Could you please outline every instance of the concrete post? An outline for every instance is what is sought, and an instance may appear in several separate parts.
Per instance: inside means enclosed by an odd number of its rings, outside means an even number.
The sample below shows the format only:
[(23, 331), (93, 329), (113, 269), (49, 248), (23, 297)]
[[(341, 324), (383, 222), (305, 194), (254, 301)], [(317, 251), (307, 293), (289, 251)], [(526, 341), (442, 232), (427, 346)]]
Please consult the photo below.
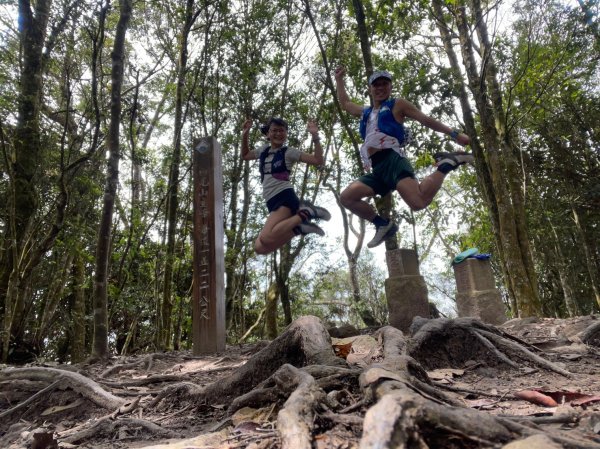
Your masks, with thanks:
[(484, 259), (468, 258), (453, 266), (454, 270), (457, 289), (456, 299), (459, 317), (475, 317), (486, 323), (496, 325), (504, 323), (507, 319), (505, 312), (505, 307), (502, 301), (500, 291), (496, 289), (489, 259)]
[(407, 334), (414, 317), (419, 316), (426, 318), (430, 317), (427, 288), (424, 278), (420, 275), (418, 258), (416, 251), (409, 249), (394, 249), (386, 252), (386, 260), (388, 268), (389, 278), (384, 281), (389, 313), (389, 323)]

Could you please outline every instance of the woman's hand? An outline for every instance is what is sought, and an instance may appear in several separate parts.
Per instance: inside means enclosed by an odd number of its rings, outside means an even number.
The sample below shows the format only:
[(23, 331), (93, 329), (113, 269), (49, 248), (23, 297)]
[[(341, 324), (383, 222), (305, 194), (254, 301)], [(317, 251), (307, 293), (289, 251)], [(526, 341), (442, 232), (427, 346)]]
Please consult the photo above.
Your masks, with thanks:
[(312, 119), (309, 119), (307, 123), (307, 130), (311, 135), (313, 139), (312, 140), (320, 138), (318, 134), (319, 130), (316, 120)]

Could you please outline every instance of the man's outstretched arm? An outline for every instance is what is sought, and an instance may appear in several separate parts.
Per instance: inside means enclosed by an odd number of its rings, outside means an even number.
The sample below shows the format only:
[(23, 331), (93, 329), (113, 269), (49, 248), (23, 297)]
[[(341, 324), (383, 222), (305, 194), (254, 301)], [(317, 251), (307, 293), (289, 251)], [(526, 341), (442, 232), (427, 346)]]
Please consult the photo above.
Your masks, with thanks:
[(394, 105), (394, 115), (413, 119), (419, 122), (423, 125), (433, 130), (450, 136), (458, 143), (464, 146), (470, 144), (470, 138), (465, 134), (460, 132), (456, 133), (454, 129), (427, 115), (418, 109), (415, 105), (404, 99), (398, 99)]
[(363, 107), (351, 101), (348, 95), (346, 90), (344, 77), (345, 73), (345, 68), (341, 66), (336, 68), (335, 72), (336, 88), (338, 99), (341, 105), (344, 110), (352, 115), (360, 117), (363, 111)]

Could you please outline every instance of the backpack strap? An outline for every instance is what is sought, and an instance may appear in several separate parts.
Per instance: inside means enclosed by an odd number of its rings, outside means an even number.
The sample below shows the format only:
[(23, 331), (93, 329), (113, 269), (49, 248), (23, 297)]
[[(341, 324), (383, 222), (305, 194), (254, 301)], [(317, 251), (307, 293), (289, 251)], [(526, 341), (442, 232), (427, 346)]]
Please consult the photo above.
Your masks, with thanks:
[(263, 182), (265, 173), (264, 170), (265, 162), (271, 147), (270, 145), (267, 145), (263, 151), (261, 153), (259, 157), (259, 169), (261, 177), (261, 182)]

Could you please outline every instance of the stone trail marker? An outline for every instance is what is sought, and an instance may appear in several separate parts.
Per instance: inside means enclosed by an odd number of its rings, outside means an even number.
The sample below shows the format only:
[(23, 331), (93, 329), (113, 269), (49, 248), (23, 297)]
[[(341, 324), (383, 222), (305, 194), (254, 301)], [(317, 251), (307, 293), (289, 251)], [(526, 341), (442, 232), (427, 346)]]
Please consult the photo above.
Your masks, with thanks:
[(386, 251), (386, 260), (388, 268), (389, 277), (385, 282), (385, 289), (388, 306), (390, 324), (407, 334), (414, 317), (419, 316), (426, 318), (430, 316), (427, 287), (424, 279), (420, 274), (418, 257), (416, 251), (409, 249), (396, 249)]
[(221, 150), (220, 145), (214, 137), (205, 137), (195, 141), (192, 146), (193, 158), (193, 182), (194, 186), (193, 209), (193, 288), (192, 325), (193, 355), (199, 355), (217, 352), (225, 350), (225, 336), (224, 257), (223, 205)]
[(459, 317), (475, 317), (488, 324), (497, 325), (504, 323), (507, 319), (505, 311), (505, 307), (502, 301), (500, 291), (496, 289), (490, 262), (489, 259), (484, 259), (468, 258), (463, 261), (453, 266), (457, 288), (456, 300)]

